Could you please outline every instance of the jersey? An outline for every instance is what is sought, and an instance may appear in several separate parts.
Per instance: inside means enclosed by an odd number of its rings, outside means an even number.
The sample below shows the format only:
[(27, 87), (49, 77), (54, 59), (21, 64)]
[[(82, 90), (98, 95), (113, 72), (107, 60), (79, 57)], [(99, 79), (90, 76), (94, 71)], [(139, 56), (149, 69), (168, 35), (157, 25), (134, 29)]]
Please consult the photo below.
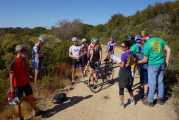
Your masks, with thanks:
[(164, 63), (165, 62), (164, 53), (164, 47), (167, 46), (166, 42), (164, 41), (160, 38), (153, 37), (149, 39), (148, 39), (146, 43), (145, 43), (143, 48), (144, 50), (144, 55), (147, 56), (148, 56), (148, 64), (151, 65), (160, 65)]
[(107, 49), (112, 50), (114, 49), (114, 46), (116, 46), (116, 43), (114, 42), (109, 41), (107, 45), (110, 47)]
[(92, 55), (94, 47), (95, 46), (91, 43), (88, 47), (88, 48), (90, 51), (90, 55)]
[(88, 45), (86, 44), (82, 44), (81, 46), (83, 50), (84, 54), (87, 54), (88, 50)]
[[(83, 49), (81, 45), (72, 45), (69, 49), (69, 54), (70, 52), (73, 56), (78, 57), (83, 53)], [(73, 59), (74, 59), (74, 58), (73, 57)]]
[(99, 61), (100, 57), (100, 55), (99, 51), (103, 50), (100, 48), (99, 49), (95, 51), (94, 49), (93, 54), (93, 56), (92, 61), (95, 62)]
[(130, 48), (131, 51), (132, 49), (132, 51), (135, 55), (137, 55), (135, 54), (140, 52), (139, 47), (137, 44), (133, 44)]
[(42, 61), (43, 57), (38, 57), (37, 58), (36, 53), (41, 54), (40, 46), (37, 44), (35, 44), (32, 49), (32, 61), (36, 63), (40, 63)]
[(121, 62), (124, 62), (124, 67), (119, 68), (121, 69), (131, 69), (131, 65), (135, 62), (133, 61), (134, 57), (134, 53), (132, 51), (128, 51), (124, 53), (121, 55)]
[(10, 63), (9, 68), (9, 72), (11, 73), (15, 73), (14, 76), (14, 81), (13, 79), (14, 86), (12, 87), (21, 87), (26, 85), (29, 84), (28, 68), (26, 58), (23, 58), (21, 59), (17, 57), (15, 57)]

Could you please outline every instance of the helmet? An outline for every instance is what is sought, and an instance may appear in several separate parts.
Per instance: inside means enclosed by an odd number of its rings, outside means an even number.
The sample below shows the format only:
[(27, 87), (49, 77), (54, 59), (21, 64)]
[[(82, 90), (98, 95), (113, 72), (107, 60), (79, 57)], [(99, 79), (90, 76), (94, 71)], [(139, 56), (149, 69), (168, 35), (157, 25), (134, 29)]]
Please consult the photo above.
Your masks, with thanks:
[(114, 40), (113, 36), (112, 38), (111, 36), (110, 40)]
[(13, 106), (19, 104), (20, 102), (19, 98), (15, 96), (14, 97), (14, 98), (10, 100), (8, 97), (8, 103)]
[(82, 43), (87, 41), (84, 37), (81, 41)]
[(73, 43), (74, 41), (78, 41), (78, 38), (76, 37), (72, 37), (71, 41), (72, 39)]
[(139, 36), (137, 34), (135, 37), (135, 43), (137, 43), (141, 42), (141, 40)]
[(135, 40), (135, 36), (133, 35), (129, 35), (127, 36), (127, 40), (131, 41), (129, 40)]
[(40, 41), (44, 43), (47, 41), (43, 38), (41, 36), (40, 38), (39, 36), (38, 41)]
[(95, 38), (94, 37), (91, 41), (91, 43), (99, 43), (99, 39)]

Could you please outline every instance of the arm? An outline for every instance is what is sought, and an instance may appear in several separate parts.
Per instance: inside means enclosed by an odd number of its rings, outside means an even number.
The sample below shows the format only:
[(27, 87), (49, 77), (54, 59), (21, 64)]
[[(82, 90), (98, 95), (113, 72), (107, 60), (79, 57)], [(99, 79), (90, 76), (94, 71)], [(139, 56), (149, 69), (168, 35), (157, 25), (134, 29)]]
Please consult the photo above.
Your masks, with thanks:
[(108, 52), (109, 45), (107, 45), (106, 53), (107, 52)]
[(124, 61), (123, 61), (119, 63), (115, 60), (113, 61), (120, 67), (124, 67)]
[(77, 57), (73, 56), (71, 52), (69, 53), (69, 57), (77, 59), (79, 59), (79, 57)]
[(169, 61), (171, 50), (168, 46), (166, 46), (163, 48), (167, 51), (166, 58), (166, 62), (165, 60), (166, 66), (167, 68), (169, 64)]
[(38, 57), (44, 57), (45, 55), (43, 52), (42, 54), (36, 53), (36, 57), (40, 58)]
[(10, 92), (14, 92), (14, 81), (13, 83), (14, 77), (14, 73), (10, 73)]
[(93, 51), (92, 54), (90, 57), (90, 61), (92, 61), (93, 55)]
[(103, 60), (102, 59), (102, 48), (99, 52), (100, 57), (99, 61)]
[(148, 60), (148, 56), (144, 56), (144, 58), (138, 61), (137, 60), (137, 64), (139, 64), (146, 63)]

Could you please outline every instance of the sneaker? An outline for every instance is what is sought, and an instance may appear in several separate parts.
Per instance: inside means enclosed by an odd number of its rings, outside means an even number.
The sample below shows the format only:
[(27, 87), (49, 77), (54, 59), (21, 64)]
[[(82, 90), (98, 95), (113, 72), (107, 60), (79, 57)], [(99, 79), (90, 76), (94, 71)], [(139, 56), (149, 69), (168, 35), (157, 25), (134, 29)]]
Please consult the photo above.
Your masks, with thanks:
[(94, 83), (93, 88), (94, 89), (98, 88), (97, 87)]
[(135, 100), (132, 100), (130, 99), (131, 104), (134, 105), (135, 105)]
[(142, 102), (143, 104), (150, 107), (153, 107), (153, 102), (143, 101)]
[(38, 116), (43, 115), (48, 113), (46, 111), (38, 110), (38, 112), (34, 114), (36, 115), (34, 116)]
[(122, 103), (120, 103), (120, 107), (124, 109), (125, 107), (126, 106)]
[(163, 99), (157, 99), (157, 104), (163, 105), (164, 103)]
[(138, 100), (142, 101), (147, 100), (148, 96), (147, 98), (147, 95), (145, 95), (140, 99)]
[(16, 119), (18, 120), (24, 120), (24, 118), (22, 117), (20, 118)]
[(76, 83), (72, 82), (71, 81), (71, 85), (74, 85)]
[(88, 86), (93, 87), (94, 84), (91, 84)]
[(86, 74), (86, 70), (83, 71), (84, 75)]

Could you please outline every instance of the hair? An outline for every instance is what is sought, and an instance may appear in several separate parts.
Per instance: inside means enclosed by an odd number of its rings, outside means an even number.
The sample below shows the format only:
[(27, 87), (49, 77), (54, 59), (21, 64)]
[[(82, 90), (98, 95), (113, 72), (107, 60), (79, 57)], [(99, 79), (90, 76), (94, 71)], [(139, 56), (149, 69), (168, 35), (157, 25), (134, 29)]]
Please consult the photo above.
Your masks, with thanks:
[(94, 49), (95, 51), (99, 49), (100, 47), (101, 49), (101, 45), (98, 43), (96, 43), (94, 47)]
[(15, 52), (18, 52), (22, 50), (23, 49), (27, 49), (27, 46), (22, 44), (18, 44), (20, 45), (16, 45), (15, 50)]
[(133, 43), (129, 42), (131, 41), (126, 40), (126, 41), (121, 42), (124, 43), (125, 47), (128, 47), (129, 50), (131, 45), (132, 46)]
[(149, 36), (150, 39), (151, 37), (153, 36), (145, 31), (141, 31), (139, 34), (139, 36), (145, 36), (145, 37)]

